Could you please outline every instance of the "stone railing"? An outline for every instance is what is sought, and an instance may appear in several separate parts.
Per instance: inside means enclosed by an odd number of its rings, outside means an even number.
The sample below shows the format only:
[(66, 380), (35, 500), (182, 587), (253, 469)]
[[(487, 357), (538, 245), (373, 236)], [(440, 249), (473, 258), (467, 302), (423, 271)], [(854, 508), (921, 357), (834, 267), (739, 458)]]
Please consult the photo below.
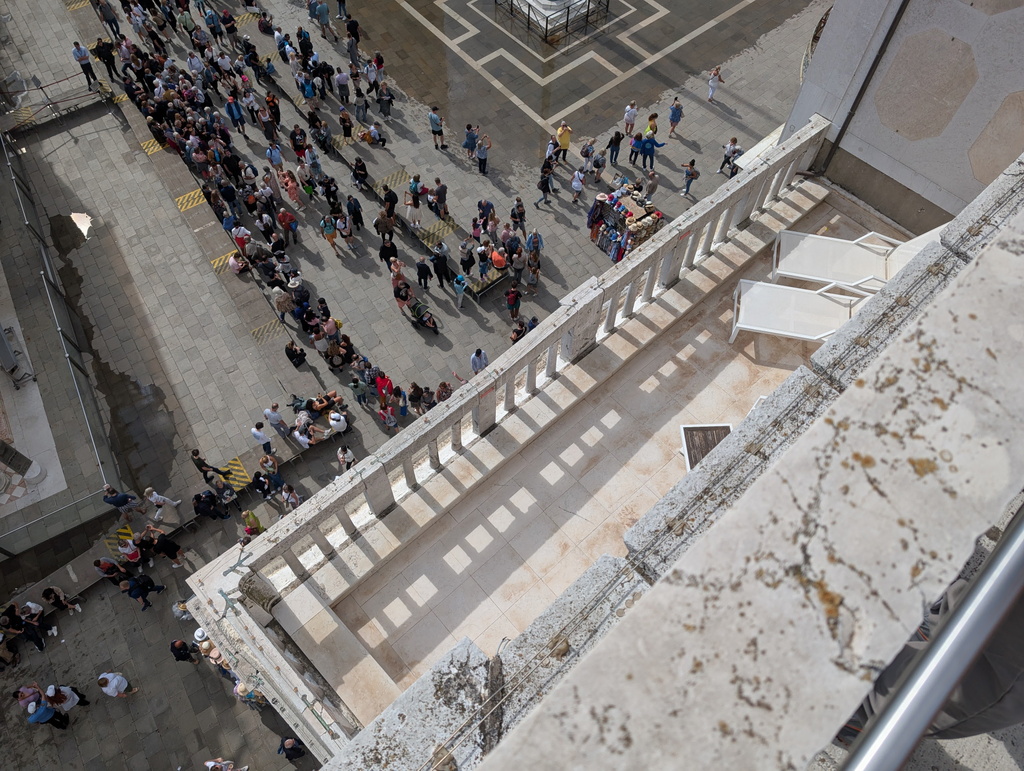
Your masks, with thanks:
[(406, 491), (414, 489), (442, 467), (442, 459), (457, 453), (468, 440), (486, 434), (499, 420), (537, 392), (563, 366), (577, 360), (632, 315), (638, 303), (645, 304), (679, 279), (681, 272), (704, 259), (737, 228), (772, 203), (814, 156), (829, 122), (817, 115), (804, 128), (768, 152), (599, 277), (591, 278), (563, 299), (560, 307), (519, 343), (494, 360), (486, 370), (355, 467), (340, 480), (327, 486), (251, 546), (255, 558), (248, 564), (284, 592), (308, 579), (311, 572), (334, 556), (340, 541), (357, 530), (349, 512), (362, 506), (378, 517), (386, 513)]
[(334, 557), (358, 530), (384, 514), (457, 457), (463, 446), (486, 434), (539, 390), (562, 368), (579, 359), (632, 317), (636, 309), (655, 299), (749, 219), (775, 202), (815, 155), (829, 122), (817, 115), (805, 127), (761, 157), (598, 278), (591, 278), (563, 299), (559, 308), (519, 343), (494, 360), (487, 369), (339, 479), (331, 483), (240, 552), (231, 549), (188, 578), (197, 596), (191, 603), (213, 640), (235, 656), (239, 675), (268, 689), (276, 708), (321, 761), (330, 759), (362, 725), (309, 664), (280, 642), (269, 628), (272, 606)]

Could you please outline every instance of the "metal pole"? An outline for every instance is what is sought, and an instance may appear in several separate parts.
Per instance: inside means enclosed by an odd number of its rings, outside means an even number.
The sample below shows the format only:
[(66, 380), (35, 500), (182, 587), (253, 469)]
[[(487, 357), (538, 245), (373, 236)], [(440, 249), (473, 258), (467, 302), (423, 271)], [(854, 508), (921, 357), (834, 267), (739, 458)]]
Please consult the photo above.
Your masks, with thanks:
[(888, 702), (858, 740), (843, 767), (844, 771), (898, 771), (913, 751), (921, 738), (1005, 615), (1015, 603), (1024, 586), (1024, 514), (1024, 506), (1017, 512), (995, 549), (970, 586), (961, 603), (939, 630), (924, 653), (907, 671)]

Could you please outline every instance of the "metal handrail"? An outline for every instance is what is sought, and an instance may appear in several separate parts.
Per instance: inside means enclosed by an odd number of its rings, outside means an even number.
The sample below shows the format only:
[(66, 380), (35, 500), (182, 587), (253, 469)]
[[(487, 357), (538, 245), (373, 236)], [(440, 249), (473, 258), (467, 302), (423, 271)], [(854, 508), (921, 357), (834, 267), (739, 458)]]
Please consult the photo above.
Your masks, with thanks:
[(65, 505), (36, 519), (21, 525), (7, 532), (0, 533), (0, 540), (8, 537), (18, 532), (23, 529), (27, 528), (63, 511), (84, 502), (93, 497), (105, 493), (104, 488), (87, 494), (83, 497)]
[(908, 668), (888, 701), (858, 739), (843, 767), (844, 771), (898, 771), (914, 750), (921, 738), (1024, 589), (1024, 506), (1017, 512), (1004, 534), (968, 589), (961, 602), (938, 631), (923, 654)]

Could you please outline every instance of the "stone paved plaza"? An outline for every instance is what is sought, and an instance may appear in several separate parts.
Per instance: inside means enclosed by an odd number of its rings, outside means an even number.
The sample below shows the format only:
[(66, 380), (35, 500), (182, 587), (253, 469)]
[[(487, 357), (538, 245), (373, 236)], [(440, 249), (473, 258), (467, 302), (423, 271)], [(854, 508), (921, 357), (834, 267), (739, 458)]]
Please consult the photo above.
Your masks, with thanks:
[[(383, 51), (388, 79), (400, 91), (386, 149), (344, 149), (366, 156), (371, 170), (388, 164), (447, 182), (453, 218), (465, 229), (485, 196), (505, 215), (517, 193), (527, 201), (528, 225), (538, 227), (546, 240), (540, 295), (524, 302), (523, 314), (544, 317), (568, 290), (611, 264), (590, 240), (585, 218), (590, 199), (574, 207), (563, 192), (539, 213), (531, 206), (546, 133), (563, 118), (573, 126), (575, 139), (596, 135), (602, 148), (628, 100), (661, 115), (658, 206), (671, 218), (691, 204), (680, 196), (680, 163), (694, 156), (703, 176), (693, 189), (699, 199), (726, 179), (715, 175), (721, 145), (733, 135), (747, 148), (783, 122), (799, 86), (800, 60), (826, 2), (637, 2), (635, 6), (613, 1), (609, 26), (559, 49), (544, 48), (504, 19), (499, 6), (478, 2), (416, 3), (401, 0), (380, 5), (376, 14), (349, 4), (365, 31), (363, 52)], [(196, 445), (216, 464), (252, 447), (249, 429), (268, 402), (348, 382), (322, 367), (296, 373), (281, 353), (288, 334), (299, 340), (293, 325), (269, 338), (252, 332), (276, 319), (251, 281), (216, 272), (210, 261), (230, 250), (229, 242), (205, 204), (181, 212), (174, 199), (199, 186), (180, 162), (166, 151), (148, 154), (143, 145), (150, 137), (133, 106), (84, 102), (80, 111), (17, 134), (49, 213), (87, 212), (95, 219), (90, 241), (62, 259), (61, 278), (84, 320), (95, 355), (93, 375), (125, 468), (124, 477), (140, 488), (148, 484), (183, 497), (203, 487), (186, 454)], [(0, 713), (9, 752), (19, 767), (131, 769), (190, 767), (218, 755), (253, 764), (253, 771), (288, 767), (276, 753), (278, 720), (235, 704), (227, 683), (203, 663), (199, 672), (171, 660), (166, 643), (181, 632), (163, 599), (185, 596), (184, 572), (157, 566), (170, 589), (146, 616), (104, 583), (89, 591), (84, 615), (61, 621), (62, 636), (14, 672), (0, 674), (7, 689), (23, 681), (62, 679), (82, 687), (107, 665), (131, 674), (144, 689), (130, 702), (96, 699), (67, 733), (29, 725), (11, 705)], [(452, 369), (468, 378), (470, 352), (481, 345), (494, 357), (508, 346), (509, 319), (498, 291), (479, 304), (467, 297), (461, 314), (435, 281), (423, 296), (443, 321), (443, 335), (425, 337), (398, 316), (372, 231), (358, 235), (356, 255), (337, 259), (312, 230), (323, 208), (298, 213), (305, 238), (290, 252), (316, 293), (326, 297), (358, 348), (402, 385), (452, 380)], [(28, 8), (13, 8), (7, 52), (45, 84), (76, 73), (70, 42), (103, 34), (92, 9), (45, 0)], [(493, 139), (489, 175), (483, 178), (461, 150), (461, 130), (449, 136), (449, 152), (434, 151), (427, 129), (427, 110), (436, 103), (454, 130), (472, 120)], [(4, 564), (3, 585), (8, 591), (50, 571), (88, 542), (79, 533)], [(288, 466), (284, 475), (307, 495), (319, 489), (339, 471), (332, 446), (309, 451)], [(181, 538), (192, 569), (229, 546), (241, 533), (235, 520)], [(374, 451), (386, 438), (372, 412), (358, 415), (352, 442), (359, 458)], [(285, 126), (304, 121), (282, 64), (278, 75)], [(304, 7), (277, 1), (266, 5), (287, 32), (307, 21)], [(262, 168), (263, 139), (254, 130), (234, 140), (241, 153)], [(685, 106), (679, 138), (667, 138), (667, 105), (678, 94)], [(722, 63), (724, 80), (715, 106), (705, 102), (707, 69)], [(349, 193), (347, 169), (334, 158), (323, 165)], [(268, 53), (273, 45), (250, 24), (239, 29)], [(400, 255), (410, 265), (422, 247), (399, 238)], [(345, 58), (325, 45), (320, 54), (336, 65)], [(266, 523), (277, 513), (263, 503), (256, 510)], [(187, 49), (175, 38), (171, 53), (182, 60)], [(335, 116), (338, 102), (329, 97), (323, 113)], [(361, 195), (368, 223), (374, 204)]]

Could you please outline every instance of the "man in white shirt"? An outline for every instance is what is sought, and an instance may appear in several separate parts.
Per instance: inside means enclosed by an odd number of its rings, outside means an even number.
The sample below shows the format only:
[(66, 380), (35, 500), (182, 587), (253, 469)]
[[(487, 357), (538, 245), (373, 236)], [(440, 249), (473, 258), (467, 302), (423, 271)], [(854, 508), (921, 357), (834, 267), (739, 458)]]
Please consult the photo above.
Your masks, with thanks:
[(293, 438), (301, 445), (303, 449), (308, 449), (311, 443), (310, 441), (310, 437), (300, 429), (296, 429), (292, 434)]
[(727, 144), (728, 145), (723, 146), (724, 154), (723, 161), (717, 173), (722, 174), (726, 166), (731, 166), (734, 158), (738, 153), (742, 152), (738, 144), (738, 141), (736, 137), (732, 137)]
[(86, 77), (88, 90), (92, 91), (93, 83), (99, 82), (95, 74), (91, 64), (89, 51), (77, 41), (75, 41), (72, 53), (74, 58), (80, 65), (82, 70)]
[(289, 427), (278, 410), (279, 410), (279, 404), (275, 402), (268, 408), (263, 411), (264, 416), (269, 425), (283, 437), (287, 436), (289, 432)]
[(106, 695), (117, 698), (127, 698), (128, 694), (133, 694), (138, 691), (138, 687), (132, 687), (128, 680), (119, 673), (103, 673), (98, 677), (97, 684)]
[(257, 444), (261, 446), (265, 454), (273, 454), (273, 449), (272, 444), (270, 439), (262, 430), (265, 425), (261, 422), (257, 422), (251, 430), (251, 433)]
[(344, 433), (348, 428), (347, 413), (339, 410), (332, 410), (329, 415), (329, 424), (337, 433)]
[(472, 356), (470, 361), (472, 370), (475, 376), (477, 374), (490, 364), (487, 354), (483, 349), (478, 348)]

